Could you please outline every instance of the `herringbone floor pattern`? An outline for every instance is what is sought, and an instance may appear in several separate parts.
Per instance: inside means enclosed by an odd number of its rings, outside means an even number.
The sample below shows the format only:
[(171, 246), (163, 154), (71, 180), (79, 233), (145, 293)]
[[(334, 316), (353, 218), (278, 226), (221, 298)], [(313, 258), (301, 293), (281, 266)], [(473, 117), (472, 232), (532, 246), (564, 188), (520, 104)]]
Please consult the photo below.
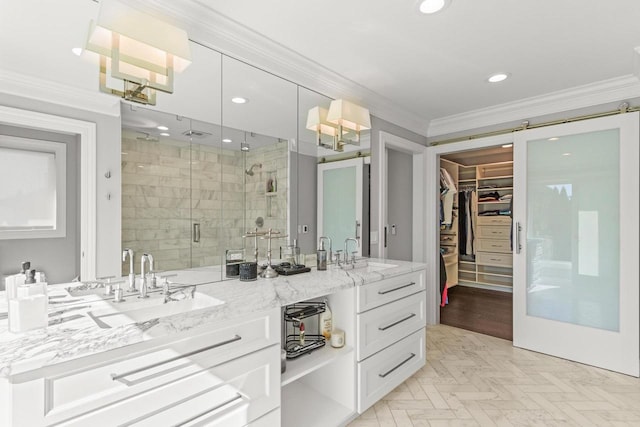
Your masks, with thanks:
[(640, 426), (640, 383), (639, 379), (513, 347), (509, 341), (443, 325), (427, 327), (427, 365), (351, 423), (348, 427), (388, 427), (465, 426)]

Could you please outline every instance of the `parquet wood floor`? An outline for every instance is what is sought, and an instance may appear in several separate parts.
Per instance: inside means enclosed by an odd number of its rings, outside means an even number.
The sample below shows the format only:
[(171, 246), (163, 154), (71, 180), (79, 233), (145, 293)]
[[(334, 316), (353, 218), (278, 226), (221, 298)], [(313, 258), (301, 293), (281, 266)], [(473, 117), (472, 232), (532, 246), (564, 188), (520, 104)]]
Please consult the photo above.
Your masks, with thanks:
[(427, 365), (351, 423), (349, 427), (529, 426), (541, 427), (568, 426), (590, 427), (595, 426), (640, 426), (640, 379), (513, 347), (510, 341), (444, 325), (435, 325), (427, 328)]

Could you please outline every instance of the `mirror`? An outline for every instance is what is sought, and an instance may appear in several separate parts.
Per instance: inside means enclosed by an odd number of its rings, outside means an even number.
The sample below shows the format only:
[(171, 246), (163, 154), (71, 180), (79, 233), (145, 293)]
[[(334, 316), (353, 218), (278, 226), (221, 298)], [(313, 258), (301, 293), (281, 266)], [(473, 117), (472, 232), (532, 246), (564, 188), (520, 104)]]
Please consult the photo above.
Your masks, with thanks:
[[(132, 248), (135, 253), (134, 272), (139, 273), (139, 258), (144, 253), (152, 253), (156, 270), (161, 271), (191, 268), (210, 269), (218, 280), (224, 280), (225, 252), (230, 249), (245, 249), (245, 259), (254, 259), (253, 239), (242, 239), (247, 230), (272, 228), (287, 236), (291, 216), (289, 198), (291, 157), (295, 158), (296, 114), (297, 85), (231, 58), (222, 55), (219, 74), (226, 77), (220, 81), (219, 97), (220, 113), (208, 121), (189, 118), (123, 103), (122, 115), (122, 248)], [(273, 241), (274, 252), (289, 242), (289, 237)], [(259, 252), (262, 259), (266, 253), (266, 241), (259, 241)], [(123, 263), (122, 274), (129, 274), (129, 263)], [(244, 97), (245, 103), (235, 103), (232, 98)]]

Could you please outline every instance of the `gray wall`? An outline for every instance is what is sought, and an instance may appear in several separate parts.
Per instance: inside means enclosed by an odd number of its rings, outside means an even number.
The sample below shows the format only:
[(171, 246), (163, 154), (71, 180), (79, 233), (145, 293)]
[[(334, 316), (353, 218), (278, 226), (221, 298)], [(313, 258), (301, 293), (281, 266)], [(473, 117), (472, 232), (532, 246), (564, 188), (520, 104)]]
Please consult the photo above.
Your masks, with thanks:
[[(370, 202), (371, 210), (371, 214), (370, 218), (371, 224), (371, 231), (378, 231), (379, 239), (377, 244), (370, 244), (371, 255), (375, 257), (378, 253), (380, 243), (382, 243), (382, 236), (383, 230), (378, 230), (379, 215), (377, 209), (378, 204), (381, 196), (380, 191), (381, 186), (380, 179), (380, 173), (375, 160), (381, 154), (378, 152), (379, 136), (380, 131), (384, 131), (398, 136), (419, 144), (426, 146), (426, 137), (407, 130), (403, 128), (373, 116), (372, 115), (371, 144), (372, 161), (371, 168), (371, 198)], [(395, 173), (391, 169), (388, 173)]]
[[(389, 171), (387, 184), (388, 194), (388, 222), (390, 227), (387, 242), (387, 255), (389, 259), (412, 261), (412, 231), (413, 207), (412, 197), (413, 185), (413, 160), (412, 155), (389, 149), (387, 158)], [(396, 224), (396, 235), (392, 234), (391, 229), (392, 224)]]
[[(296, 228), (292, 228), (292, 234), (296, 233), (297, 225), (307, 225), (309, 229), (308, 233), (302, 233), (298, 234), (298, 244), (302, 254), (308, 254), (315, 253), (317, 249), (317, 163), (317, 157), (298, 154), (295, 169), (293, 166), (294, 161), (291, 162), (292, 166), (291, 174), (292, 186), (291, 193), (292, 199), (297, 195), (297, 203), (294, 204), (297, 209), (297, 221)], [(294, 183), (296, 176), (293, 169), (297, 170), (297, 183)], [(295, 212), (293, 203), (291, 212)], [(296, 185), (295, 194), (293, 184)], [(296, 157), (295, 154), (291, 157)]]
[[(121, 168), (120, 164), (121, 150), (121, 125), (119, 116), (111, 116), (48, 103), (11, 95), (3, 94), (0, 105), (96, 123), (97, 138), (96, 167), (96, 224), (97, 232), (96, 239), (97, 253), (96, 276), (105, 276), (119, 274), (121, 261), (120, 243), (121, 225)], [(111, 171), (111, 178), (107, 179), (105, 175), (107, 171)], [(107, 200), (107, 193), (111, 194), (111, 199)], [(4, 249), (1, 256), (4, 264)], [(14, 271), (12, 265), (9, 271)], [(41, 265), (39, 260), (36, 265)], [(31, 257), (34, 262), (35, 258)]]
[(0, 240), (0, 274), (5, 275), (19, 273), (21, 261), (30, 261), (33, 268), (46, 273), (47, 280), (53, 283), (68, 282), (80, 274), (79, 245), (80, 234), (79, 209), (78, 201), (80, 184), (79, 179), (79, 144), (76, 136), (42, 131), (31, 129), (0, 125), (0, 135), (4, 135), (41, 140), (60, 142), (67, 144), (66, 165), (66, 236), (61, 238), (27, 239), (20, 239)]

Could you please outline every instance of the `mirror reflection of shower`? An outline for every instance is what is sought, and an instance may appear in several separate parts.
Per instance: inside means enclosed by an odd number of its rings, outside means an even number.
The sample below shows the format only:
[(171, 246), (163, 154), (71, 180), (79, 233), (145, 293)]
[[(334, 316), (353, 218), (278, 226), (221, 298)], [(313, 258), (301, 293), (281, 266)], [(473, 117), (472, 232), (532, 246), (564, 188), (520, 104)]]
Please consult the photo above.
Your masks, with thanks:
[(253, 176), (254, 174), (254, 168), (262, 169), (262, 164), (260, 163), (254, 163), (249, 169), (245, 170), (245, 173), (249, 176)]

